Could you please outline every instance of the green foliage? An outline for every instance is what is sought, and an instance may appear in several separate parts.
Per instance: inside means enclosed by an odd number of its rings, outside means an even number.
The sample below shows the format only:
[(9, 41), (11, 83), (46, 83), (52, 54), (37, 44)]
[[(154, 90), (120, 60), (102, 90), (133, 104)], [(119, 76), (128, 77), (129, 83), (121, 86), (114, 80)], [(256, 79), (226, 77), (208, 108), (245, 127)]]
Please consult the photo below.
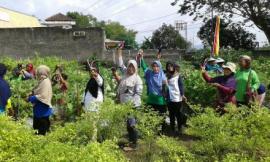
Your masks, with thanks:
[(195, 161), (195, 159), (191, 153), (182, 145), (179, 142), (172, 138), (166, 137), (160, 137), (162, 138), (158, 138), (156, 143), (157, 145), (157, 150), (159, 150), (155, 156), (157, 156), (156, 160), (155, 161), (165, 162), (168, 161), (174, 161), (178, 162), (183, 161), (187, 162), (190, 161)]
[[(72, 140), (84, 143), (89, 141), (88, 139), (83, 137), (90, 128), (84, 125), (80, 127), (78, 126), (84, 124), (81, 122), (75, 123), (78, 124), (77, 128), (81, 129), (76, 131), (75, 127), (67, 126), (64, 131), (60, 128), (53, 133), (48, 136), (35, 136), (33, 131), (25, 126), (21, 124), (13, 122), (8, 118), (1, 115), (0, 118), (0, 123), (1, 127), (0, 134), (0, 145), (1, 149), (0, 156), (0, 161), (42, 161), (97, 161), (127, 161), (119, 150), (117, 146), (111, 141), (106, 141), (102, 143), (93, 142), (89, 143), (84, 146), (81, 145), (77, 146), (77, 144), (72, 142)], [(75, 134), (72, 132), (78, 132), (78, 139), (74, 138), (68, 138)], [(63, 133), (60, 138), (60, 133)], [(79, 141), (79, 139), (83, 140), (85, 141)], [(84, 131), (79, 131), (84, 129)], [(66, 135), (67, 137), (63, 139)]]
[(234, 16), (240, 16), (244, 18), (246, 20), (241, 23), (243, 25), (250, 21), (254, 23), (257, 27), (263, 31), (268, 39), (269, 41), (270, 39), (269, 24), (269, 19), (270, 13), (268, 12), (270, 8), (269, 1), (265, 0), (252, 0), (254, 1), (246, 0), (240, 0), (236, 1), (226, 0), (199, 0), (201, 1), (195, 0), (186, 0), (182, 1), (178, 0), (173, 0), (175, 1), (171, 5), (175, 5), (179, 4), (179, 13), (182, 15), (186, 15), (193, 16), (195, 20), (202, 18), (207, 19), (211, 16), (209, 11), (213, 11), (226, 18), (231, 18)]
[[(250, 33), (243, 28), (238, 24), (230, 22), (232, 21), (227, 21), (223, 19), (220, 19), (220, 48), (231, 48), (236, 50), (243, 49), (250, 50), (255, 48), (255, 43), (256, 37), (254, 34)], [(212, 28), (212, 23), (214, 24), (213, 27), (215, 26), (216, 18), (212, 18), (214, 19), (209, 19), (200, 29), (198, 33), (198, 37), (203, 41), (204, 46), (208, 46), (212, 47), (214, 32), (213, 34), (214, 28)]]
[(126, 27), (122, 25), (118, 22), (111, 22), (107, 24), (106, 23), (105, 30), (107, 38), (114, 40), (125, 41), (125, 48), (132, 49), (137, 48), (138, 46), (135, 40), (137, 32), (133, 30), (126, 29)]
[(267, 132), (270, 132), (270, 128), (269, 124), (270, 120), (270, 115), (269, 110), (261, 109), (255, 106), (251, 110), (246, 107), (239, 109), (232, 107), (228, 107), (230, 113), (220, 116), (211, 109), (207, 109), (206, 112), (199, 115), (190, 119), (189, 124), (188, 122), (189, 127), (187, 131), (190, 135), (196, 136), (200, 138), (200, 140), (191, 146), (191, 151), (199, 157), (197, 158), (203, 159), (206, 161), (216, 161), (214, 160), (223, 161), (221, 160), (227, 161), (231, 159), (243, 161), (247, 159), (251, 161), (264, 161), (265, 158), (269, 158), (270, 154), (270, 148), (268, 144), (270, 140), (269, 136)]
[[(232, 106), (228, 106), (229, 113), (222, 116), (216, 113), (210, 108), (216, 97), (216, 90), (205, 83), (201, 76), (200, 71), (195, 69), (190, 62), (181, 62), (181, 72), (184, 78), (186, 95), (192, 107), (197, 113), (195, 116), (189, 118), (188, 127), (185, 131), (188, 135), (195, 138), (187, 142), (174, 138), (165, 137), (159, 135), (161, 128), (162, 118), (155, 112), (150, 111), (145, 105), (140, 109), (136, 110), (129, 104), (116, 104), (114, 101), (116, 89), (116, 83), (112, 78), (110, 70), (102, 63), (100, 63), (100, 71), (105, 81), (106, 96), (105, 101), (100, 107), (99, 113), (86, 113), (79, 117), (77, 115), (77, 110), (80, 106), (81, 98), (89, 76), (88, 72), (79, 64), (75, 61), (67, 61), (54, 57), (45, 57), (47, 58), (34, 57), (33, 59), (19, 60), (14, 61), (10, 58), (1, 58), (0, 60), (8, 66), (8, 74), (6, 78), (11, 85), (13, 94), (12, 98), (13, 106), (19, 108), (21, 120), (17, 122), (12, 121), (8, 117), (0, 116), (0, 161), (96, 161), (135, 161), (252, 161), (270, 161), (270, 139), (269, 135), (270, 131), (270, 114), (268, 109), (261, 109), (255, 106), (250, 109), (245, 107), (238, 109)], [(64, 72), (68, 75), (69, 89), (65, 97), (66, 105), (58, 109), (65, 109), (66, 114), (66, 118), (60, 126), (57, 120), (52, 120), (53, 127), (50, 133), (46, 136), (35, 136), (33, 130), (24, 123), (22, 118), (32, 117), (32, 106), (23, 100), (37, 83), (35, 80), (28, 81), (10, 80), (11, 76), (11, 70), (19, 63), (26, 63), (31, 62), (36, 67), (41, 64), (45, 63), (53, 70), (56, 65), (62, 64), (64, 68)], [(122, 138), (127, 134), (126, 129), (126, 118), (133, 115), (138, 121), (137, 127), (140, 133), (140, 137), (138, 150), (134, 153), (124, 155), (120, 150), (116, 144)], [(262, 82), (268, 85), (270, 76), (269, 69), (270, 61), (265, 58), (256, 58), (252, 64), (253, 69), (258, 73)], [(244, 51), (233, 51), (225, 50), (221, 52), (221, 57), (231, 61), (237, 62), (239, 55), (251, 53)], [(205, 56), (209, 56), (209, 51), (202, 51), (194, 56), (194, 62), (200, 62)], [(63, 97), (57, 90), (54, 86), (53, 106), (57, 99)], [(95, 130), (97, 130), (97, 140), (102, 143), (97, 143), (95, 139)]]
[(80, 28), (95, 27), (103, 27), (105, 26), (105, 22), (103, 21), (98, 21), (97, 18), (91, 15), (85, 15), (81, 13), (75, 12), (67, 12), (67, 16), (68, 16), (75, 20), (76, 22), (76, 27)]

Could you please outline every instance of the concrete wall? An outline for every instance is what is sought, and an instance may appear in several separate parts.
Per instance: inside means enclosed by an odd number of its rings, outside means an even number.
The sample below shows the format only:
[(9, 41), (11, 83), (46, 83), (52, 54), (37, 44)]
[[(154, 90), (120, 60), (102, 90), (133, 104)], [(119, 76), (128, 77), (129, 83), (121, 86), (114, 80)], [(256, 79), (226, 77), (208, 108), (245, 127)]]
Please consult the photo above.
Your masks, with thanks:
[[(102, 58), (104, 50), (104, 41), (105, 35), (104, 31), (100, 28), (69, 29), (68, 30), (60, 28), (48, 28), (43, 27), (39, 28), (22, 28), (4, 29), (0, 29), (0, 55), (4, 55), (13, 57), (18, 58), (25, 58), (30, 57), (36, 54), (40, 54), (40, 56), (56, 56), (61, 57), (65, 59), (77, 59), (82, 60), (95, 55), (98, 58)], [(74, 32), (83, 32), (86, 34), (81, 34), (81, 36), (74, 36)]]
[[(171, 61), (177, 61), (181, 60), (181, 58), (185, 52), (185, 50), (163, 50), (162, 53), (162, 60), (166, 61), (170, 60)], [(144, 59), (145, 59), (147, 63), (151, 63), (152, 61), (156, 59), (157, 50), (144, 50)], [(115, 50), (104, 51), (104, 55), (107, 61), (113, 61), (113, 63), (117, 63), (117, 51)], [(123, 53), (123, 58), (125, 62), (129, 60), (130, 59), (135, 59), (136, 56), (138, 52), (138, 50), (124, 50)]]
[(270, 50), (255, 50), (253, 51), (252, 52), (253, 56), (255, 57), (264, 56), (268, 56), (269, 58), (270, 54)]

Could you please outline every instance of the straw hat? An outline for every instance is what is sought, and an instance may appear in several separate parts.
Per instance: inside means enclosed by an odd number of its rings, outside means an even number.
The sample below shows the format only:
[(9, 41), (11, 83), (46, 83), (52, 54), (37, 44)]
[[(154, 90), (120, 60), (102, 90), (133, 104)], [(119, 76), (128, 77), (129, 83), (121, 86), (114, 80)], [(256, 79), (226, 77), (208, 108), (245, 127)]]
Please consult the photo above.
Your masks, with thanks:
[(230, 69), (231, 72), (235, 73), (236, 71), (236, 65), (234, 63), (230, 62), (229, 62), (223, 66), (221, 67), (224, 69)]

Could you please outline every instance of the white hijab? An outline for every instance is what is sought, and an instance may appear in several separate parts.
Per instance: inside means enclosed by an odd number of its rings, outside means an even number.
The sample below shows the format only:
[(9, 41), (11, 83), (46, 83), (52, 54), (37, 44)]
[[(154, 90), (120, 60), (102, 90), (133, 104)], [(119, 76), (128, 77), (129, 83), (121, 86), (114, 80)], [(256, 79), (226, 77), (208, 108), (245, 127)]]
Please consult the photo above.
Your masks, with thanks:
[(140, 76), (138, 74), (138, 69), (137, 62), (134, 60), (129, 60), (128, 63), (127, 68), (131, 65), (133, 65), (135, 69), (135, 73), (132, 75), (128, 75), (126, 70), (126, 73), (123, 78), (122, 78), (120, 83), (118, 87), (118, 92), (120, 95), (126, 92), (127, 89), (134, 88), (136, 84), (138, 84), (139, 81), (139, 85), (141, 81), (142, 83)]

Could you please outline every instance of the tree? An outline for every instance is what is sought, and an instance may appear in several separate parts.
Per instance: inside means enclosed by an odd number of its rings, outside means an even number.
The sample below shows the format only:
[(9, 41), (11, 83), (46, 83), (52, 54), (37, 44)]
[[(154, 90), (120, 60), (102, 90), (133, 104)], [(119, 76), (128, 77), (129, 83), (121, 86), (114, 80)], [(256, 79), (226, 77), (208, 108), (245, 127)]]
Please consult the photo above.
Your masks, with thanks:
[[(220, 47), (223, 48), (233, 48), (237, 50), (240, 49), (246, 49), (250, 50), (255, 48), (255, 44), (256, 36), (253, 34), (248, 32), (243, 28), (239, 24), (233, 23), (230, 21), (225, 21), (224, 19), (220, 19)], [(206, 46), (208, 45), (212, 46), (213, 40), (211, 31), (212, 23), (212, 22), (216, 22), (216, 18), (212, 19), (214, 20), (208, 20), (200, 29), (198, 33), (198, 37), (202, 40), (204, 45)]]
[(145, 39), (142, 44), (141, 47), (143, 49), (154, 49), (154, 46), (152, 42), (151, 43), (151, 38), (146, 38), (145, 36), (144, 40)]
[(190, 47), (190, 43), (185, 40), (175, 28), (171, 25), (169, 25), (163, 24), (160, 28), (153, 32), (151, 39), (151, 41), (149, 38), (144, 41), (143, 44), (144, 48), (152, 48), (152, 47), (156, 48), (175, 49), (184, 49)]
[(245, 22), (251, 21), (261, 30), (264, 32), (269, 42), (270, 40), (270, 1), (268, 0), (180, 0), (176, 0), (171, 4), (174, 5), (179, 4), (180, 8), (179, 13), (183, 15), (189, 14), (190, 16), (194, 16), (194, 20), (195, 20), (199, 18), (204, 18), (205, 21), (209, 15), (209, 11), (213, 10), (214, 11), (220, 14), (224, 17), (227, 18), (231, 18), (234, 16), (240, 16), (244, 18), (245, 18), (244, 24)]
[(135, 39), (136, 39), (136, 36), (137, 32), (133, 30), (130, 30), (126, 28), (118, 22), (112, 22), (106, 23), (103, 21), (97, 21), (99, 20), (95, 17), (91, 15), (83, 15), (82, 13), (74, 12), (68, 12), (67, 15), (68, 16), (72, 18), (76, 21), (76, 27), (82, 28), (89, 27), (100, 27), (104, 29), (106, 34), (106, 38), (114, 40), (125, 41), (125, 47), (129, 49), (137, 48), (139, 46), (138, 45)]
[(106, 36), (106, 37), (110, 39), (117, 40), (125, 41), (125, 47), (129, 49), (137, 48), (138, 46), (135, 39), (136, 39), (136, 35), (137, 33), (136, 31), (127, 29), (122, 25), (118, 22), (111, 22), (107, 24), (106, 23), (104, 30), (105, 28)]
[(105, 22), (103, 21), (98, 21), (97, 18), (91, 15), (85, 15), (81, 13), (75, 12), (67, 12), (67, 16), (71, 17), (72, 18), (76, 21), (76, 27), (82, 28), (91, 27), (103, 27), (105, 26)]

